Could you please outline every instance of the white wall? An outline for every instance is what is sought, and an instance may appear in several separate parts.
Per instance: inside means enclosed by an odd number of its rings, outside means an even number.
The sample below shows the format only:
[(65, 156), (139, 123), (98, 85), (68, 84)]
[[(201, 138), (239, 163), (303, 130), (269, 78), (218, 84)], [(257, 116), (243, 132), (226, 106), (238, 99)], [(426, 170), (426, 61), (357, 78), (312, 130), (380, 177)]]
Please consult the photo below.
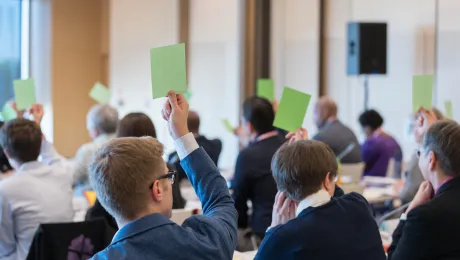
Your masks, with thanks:
[(440, 0), (439, 3), (438, 39), (437, 46), (437, 88), (438, 92), (437, 99), (437, 104), (440, 110), (444, 112), (444, 102), (447, 100), (451, 100), (453, 104), (453, 114), (454, 120), (460, 120), (460, 95), (458, 95), (460, 83), (460, 28), (460, 16), (458, 15), (460, 11), (460, 1), (454, 0)]
[[(164, 99), (152, 100), (150, 68), (150, 49), (154, 47), (179, 43), (179, 34), (178, 0), (112, 0), (110, 4), (110, 55), (109, 59), (110, 75), (109, 85), (112, 93), (112, 103), (118, 107), (121, 117), (130, 112), (143, 112), (149, 115), (154, 122), (159, 140), (165, 145), (167, 150), (173, 149), (172, 141), (167, 131), (166, 123), (161, 117), (161, 110)], [(117, 106), (123, 100), (123, 106)]]
[(241, 80), (242, 35), (243, 7), (243, 0), (190, 0), (190, 20), (188, 84), (193, 96), (190, 101), (191, 109), (199, 113), (201, 121), (200, 132), (208, 138), (220, 138), (223, 143), (223, 149), (220, 157), (219, 166), (223, 168), (230, 168), (234, 166), (238, 152), (238, 146), (237, 139), (231, 134), (226, 131), (220, 120), (228, 119), (234, 126), (238, 126), (240, 105), (239, 103)]
[(275, 93), (278, 100), (281, 98), (282, 90), (286, 86), (311, 94), (312, 96), (303, 125), (308, 128), (311, 135), (316, 131), (313, 121), (313, 108), (319, 94), (318, 61), (319, 50), (318, 46), (319, 30), (318, 32), (319, 14), (319, 0), (271, 0), (272, 7), (271, 36), (271, 75), (274, 80), (276, 88)]
[(364, 100), (362, 80), (356, 77), (346, 77), (346, 22), (351, 21), (372, 21), (388, 23), (388, 67), (388, 74), (384, 76), (374, 76), (370, 78), (369, 83), (370, 87), (369, 106), (380, 112), (385, 119), (384, 129), (393, 135), (403, 148), (405, 159), (408, 159), (415, 146), (411, 140), (405, 138), (404, 129), (405, 122), (412, 109), (412, 86), (412, 74), (434, 74), (435, 40), (434, 34), (435, 0), (384, 0), (329, 0), (327, 10), (327, 32), (326, 36), (327, 58), (327, 93), (336, 100), (339, 106), (339, 113), (340, 119), (354, 129), (357, 134), (362, 138), (361, 130), (357, 121), (359, 115), (364, 109)]

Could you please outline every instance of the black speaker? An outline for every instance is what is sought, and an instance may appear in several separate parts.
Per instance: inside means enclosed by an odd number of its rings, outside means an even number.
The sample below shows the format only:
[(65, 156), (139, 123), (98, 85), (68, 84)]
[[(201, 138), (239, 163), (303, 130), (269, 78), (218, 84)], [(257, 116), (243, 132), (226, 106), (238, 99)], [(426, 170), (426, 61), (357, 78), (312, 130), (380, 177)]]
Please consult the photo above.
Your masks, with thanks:
[(387, 23), (364, 23), (348, 22), (347, 53), (347, 75), (361, 75), (365, 74), (369, 75), (374, 74), (387, 74)]

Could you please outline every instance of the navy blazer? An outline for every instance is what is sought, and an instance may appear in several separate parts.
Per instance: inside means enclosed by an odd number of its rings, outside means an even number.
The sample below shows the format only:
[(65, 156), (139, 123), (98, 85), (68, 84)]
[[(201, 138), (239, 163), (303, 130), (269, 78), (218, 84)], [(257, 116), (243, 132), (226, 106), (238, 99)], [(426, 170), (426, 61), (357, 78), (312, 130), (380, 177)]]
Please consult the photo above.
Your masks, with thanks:
[(294, 219), (285, 224), (270, 229), (267, 233), (259, 249), (256, 259), (261, 259), (265, 260), (270, 259), (276, 260), (280, 259), (325, 260), (386, 260), (379, 231), (376, 223), (371, 213), (370, 208), (365, 198), (356, 193), (351, 193), (340, 197), (333, 197), (329, 203), (316, 207), (309, 207), (305, 209)]
[(401, 220), (397, 228), (393, 234), (393, 241), (388, 251), (388, 259), (395, 260), (401, 260), (424, 259), (428, 260), (439, 259), (460, 259), (460, 209), (459, 205), (460, 197), (460, 177), (456, 177), (442, 185), (432, 200), (411, 210), (407, 215), (407, 221)]
[(232, 259), (237, 240), (237, 214), (225, 180), (213, 162), (203, 149), (199, 148), (182, 160), (181, 164), (188, 176), (202, 204), (203, 210), (203, 215), (196, 215), (189, 218), (180, 226), (176, 224), (161, 214), (152, 214), (136, 220), (123, 227), (118, 231), (109, 247), (92, 258), (93, 259), (134, 259), (138, 260), (149, 259)]

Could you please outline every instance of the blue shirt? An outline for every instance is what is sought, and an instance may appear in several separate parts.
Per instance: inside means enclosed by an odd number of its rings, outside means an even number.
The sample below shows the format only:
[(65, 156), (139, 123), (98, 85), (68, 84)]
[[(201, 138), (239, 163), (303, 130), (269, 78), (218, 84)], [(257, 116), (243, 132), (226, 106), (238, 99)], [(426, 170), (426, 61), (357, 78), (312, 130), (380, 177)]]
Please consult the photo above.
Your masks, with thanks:
[(72, 174), (71, 169), (67, 164), (65, 159), (58, 154), (50, 143), (43, 140), (41, 150), (41, 162), (37, 161), (25, 163), (11, 176), (5, 179), (0, 182), (0, 259), (5, 260), (22, 260), (26, 259), (30, 245), (37, 228), (41, 223), (60, 222), (72, 222), (74, 214), (72, 204), (73, 193), (72, 190)]
[[(176, 224), (161, 214), (152, 214), (133, 221), (121, 228), (114, 237), (112, 243), (104, 250), (95, 255), (92, 259), (134, 259), (138, 260), (147, 259), (217, 259), (221, 260), (232, 259), (237, 240), (237, 215), (233, 201), (229, 194), (225, 179), (221, 175), (213, 162), (203, 149), (199, 148), (192, 152), (182, 160), (181, 164), (193, 186), (203, 206), (203, 215), (196, 215), (189, 218), (180, 226)], [(193, 135), (185, 135), (190, 137), (188, 141), (195, 142)], [(181, 158), (181, 149), (176, 142), (176, 147)]]

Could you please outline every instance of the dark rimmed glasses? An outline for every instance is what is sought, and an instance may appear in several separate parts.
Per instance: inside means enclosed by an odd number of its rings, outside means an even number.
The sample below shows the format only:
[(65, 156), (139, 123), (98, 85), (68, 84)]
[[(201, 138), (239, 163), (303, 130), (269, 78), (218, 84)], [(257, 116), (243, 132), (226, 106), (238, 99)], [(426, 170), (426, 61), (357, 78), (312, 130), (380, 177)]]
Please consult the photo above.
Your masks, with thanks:
[(150, 184), (149, 189), (152, 189), (153, 186), (155, 181), (160, 180), (163, 179), (170, 179), (168, 180), (172, 183), (170, 184), (174, 184), (176, 178), (177, 172), (178, 171), (170, 170), (167, 174), (163, 175), (162, 176), (158, 178), (153, 182)]

